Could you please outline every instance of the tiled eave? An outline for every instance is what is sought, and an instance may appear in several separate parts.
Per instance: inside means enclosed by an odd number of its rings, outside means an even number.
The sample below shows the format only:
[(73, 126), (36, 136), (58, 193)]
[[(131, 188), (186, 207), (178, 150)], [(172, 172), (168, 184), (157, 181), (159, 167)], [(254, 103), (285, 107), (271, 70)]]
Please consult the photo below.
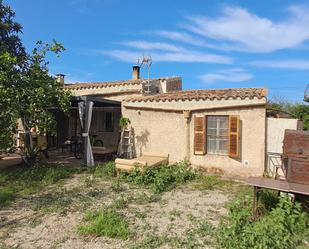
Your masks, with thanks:
[(167, 93), (155, 95), (144, 96), (140, 96), (129, 98), (124, 101), (129, 102), (170, 102), (175, 101), (210, 100), (219, 100), (242, 99), (240, 100), (248, 99), (252, 99), (256, 98), (259, 99), (266, 98), (267, 94), (267, 88), (233, 88), (231, 89), (224, 89), (202, 90), (196, 90), (178, 91)]

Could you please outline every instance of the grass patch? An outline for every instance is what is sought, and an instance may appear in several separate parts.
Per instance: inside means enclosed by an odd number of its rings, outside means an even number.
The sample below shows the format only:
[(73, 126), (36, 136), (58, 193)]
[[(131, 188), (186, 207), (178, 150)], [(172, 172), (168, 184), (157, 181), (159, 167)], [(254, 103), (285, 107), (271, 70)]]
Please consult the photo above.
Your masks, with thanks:
[(116, 171), (115, 162), (113, 161), (109, 161), (111, 162), (108, 162), (97, 165), (94, 171), (94, 176), (104, 178), (108, 178), (115, 177), (116, 175)]
[(199, 175), (199, 176), (193, 186), (197, 189), (200, 190), (212, 190), (217, 189), (225, 191), (226, 190), (235, 192), (233, 191), (235, 191), (239, 190), (240, 184), (232, 180), (225, 180), (218, 176), (208, 175)]
[(134, 198), (135, 203), (141, 205), (149, 204), (150, 203), (157, 202), (161, 200), (161, 195), (157, 194), (153, 194), (149, 195), (144, 192), (140, 193)]
[(182, 184), (195, 179), (197, 175), (196, 172), (191, 169), (189, 164), (185, 161), (180, 163), (172, 165), (162, 165), (157, 167), (151, 168), (146, 168), (144, 172), (142, 172), (137, 168), (131, 172), (127, 173), (125, 172), (121, 174), (122, 179), (130, 183), (140, 186), (145, 187), (149, 187), (156, 193), (161, 193), (165, 191), (169, 191), (177, 186), (177, 184)]
[(102, 194), (102, 191), (98, 189), (92, 189), (84, 193), (81, 188), (77, 187), (72, 189), (68, 190), (64, 188), (54, 190), (45, 194), (37, 196), (38, 197), (33, 197), (31, 201), (32, 205), (32, 209), (35, 211), (39, 211), (43, 213), (60, 213), (64, 214), (70, 211), (75, 211), (84, 210), (89, 207), (89, 204), (96, 200), (97, 197)]
[(22, 195), (27, 195), (32, 194), (39, 191), (44, 187), (48, 185), (56, 183), (63, 179), (67, 178), (71, 176), (78, 171), (78, 169), (65, 167), (61, 165), (57, 164), (45, 164), (43, 165), (37, 165), (31, 168), (20, 167), (12, 169), (12, 168), (0, 170), (0, 207), (2, 206), (9, 205), (13, 201), (15, 197)]
[(167, 243), (168, 242), (168, 238), (165, 236), (160, 236), (152, 234), (147, 234), (145, 238), (141, 241), (135, 244), (130, 246), (129, 249), (148, 249), (157, 248)]
[(0, 190), (0, 207), (6, 206), (10, 204), (15, 198), (15, 196), (14, 189), (10, 188), (3, 188), (1, 189)]
[(111, 238), (127, 239), (129, 235), (128, 222), (118, 213), (114, 209), (107, 208), (97, 211), (89, 211), (85, 216), (83, 222), (84, 224), (80, 225), (78, 229), (79, 233), (86, 235), (105, 236)]

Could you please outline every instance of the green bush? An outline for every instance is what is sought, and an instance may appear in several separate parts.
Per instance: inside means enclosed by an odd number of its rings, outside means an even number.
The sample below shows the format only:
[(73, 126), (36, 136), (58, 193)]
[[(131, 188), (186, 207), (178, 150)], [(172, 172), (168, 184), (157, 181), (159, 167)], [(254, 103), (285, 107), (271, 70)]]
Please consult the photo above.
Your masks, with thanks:
[(114, 160), (109, 162), (97, 165), (95, 169), (94, 174), (97, 177), (112, 177), (116, 176), (116, 169)]
[(113, 238), (127, 239), (129, 234), (128, 224), (126, 220), (119, 214), (115, 210), (105, 208), (107, 209), (102, 209), (98, 211), (90, 211), (85, 215), (84, 220), (84, 224), (79, 226), (78, 231), (82, 234), (89, 235), (104, 236), (108, 237)]
[(308, 217), (306, 213), (302, 212), (301, 205), (290, 200), (288, 196), (280, 197), (277, 205), (266, 213), (257, 219), (252, 218), (252, 201), (250, 201), (249, 196), (242, 196), (241, 198), (237, 198), (229, 205), (229, 214), (226, 220), (221, 223), (218, 229), (216, 236), (219, 245), (224, 248), (247, 249), (245, 248), (260, 249), (268, 248), (277, 249), (285, 249), (296, 248), (304, 238), (306, 232), (308, 232)]
[(142, 172), (137, 168), (131, 172), (122, 174), (122, 179), (139, 186), (145, 186), (143, 187), (149, 186), (153, 189), (155, 193), (159, 193), (173, 189), (177, 184), (185, 183), (186, 182), (192, 180), (196, 178), (197, 174), (192, 170), (187, 162), (182, 162), (177, 164), (171, 165), (162, 165), (157, 167), (151, 168), (146, 168), (144, 172)]

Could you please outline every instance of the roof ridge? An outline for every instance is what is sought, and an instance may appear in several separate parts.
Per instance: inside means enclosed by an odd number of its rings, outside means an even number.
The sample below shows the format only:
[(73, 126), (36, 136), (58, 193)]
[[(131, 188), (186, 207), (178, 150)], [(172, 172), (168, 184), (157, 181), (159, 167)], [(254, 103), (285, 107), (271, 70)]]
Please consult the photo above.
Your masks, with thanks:
[[(107, 81), (89, 82), (83, 82), (69, 83), (64, 85), (65, 88), (74, 89), (80, 89), (87, 88), (100, 87), (118, 85), (125, 85), (136, 84), (140, 84), (149, 79), (143, 78), (139, 79), (136, 79), (120, 80)], [(156, 80), (169, 79), (178, 79), (182, 77), (178, 76), (172, 76), (170, 77), (151, 78), (148, 80), (152, 81)]]

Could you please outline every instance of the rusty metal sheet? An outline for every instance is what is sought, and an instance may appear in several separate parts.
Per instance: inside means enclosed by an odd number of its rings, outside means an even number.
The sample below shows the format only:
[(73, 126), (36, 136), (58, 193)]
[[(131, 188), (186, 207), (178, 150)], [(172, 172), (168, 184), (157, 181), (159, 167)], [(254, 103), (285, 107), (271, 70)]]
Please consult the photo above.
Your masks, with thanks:
[(290, 182), (309, 185), (309, 157), (305, 157), (300, 156), (296, 157), (289, 157), (288, 160), (287, 181)]
[(309, 132), (306, 131), (288, 130), (289, 129), (285, 130), (285, 134), (283, 144), (283, 155), (284, 157), (288, 157), (290, 155), (309, 155)]

